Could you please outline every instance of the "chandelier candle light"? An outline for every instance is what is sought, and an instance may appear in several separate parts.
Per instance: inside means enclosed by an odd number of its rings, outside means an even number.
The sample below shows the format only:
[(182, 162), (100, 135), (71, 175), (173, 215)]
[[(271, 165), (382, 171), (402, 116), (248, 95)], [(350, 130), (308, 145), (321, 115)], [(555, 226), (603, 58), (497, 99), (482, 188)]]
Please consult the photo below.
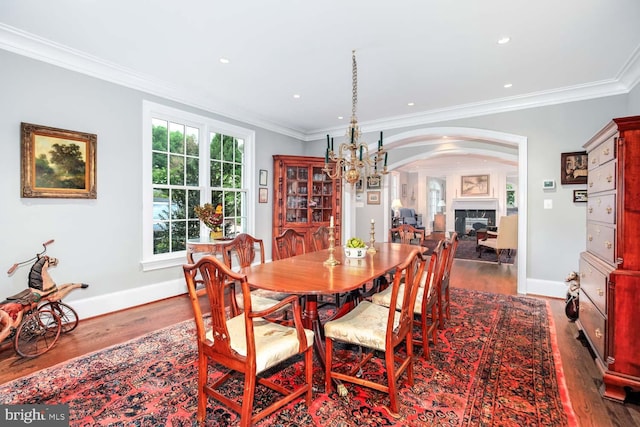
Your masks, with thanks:
[[(361, 133), (356, 117), (357, 95), (357, 68), (355, 50), (352, 50), (352, 112), (350, 124), (345, 137), (350, 141), (341, 143), (336, 154), (334, 150), (333, 138), (327, 135), (327, 146), (325, 154), (325, 164), (323, 171), (332, 179), (344, 177), (347, 182), (354, 185), (362, 178), (369, 177), (373, 181), (380, 182), (381, 174), (387, 175), (387, 158), (388, 154), (383, 147), (383, 135), (381, 131), (376, 151), (370, 153), (368, 145), (360, 141)], [(379, 163), (383, 163), (381, 171), (378, 166)], [(335, 164), (330, 167), (330, 161)]]

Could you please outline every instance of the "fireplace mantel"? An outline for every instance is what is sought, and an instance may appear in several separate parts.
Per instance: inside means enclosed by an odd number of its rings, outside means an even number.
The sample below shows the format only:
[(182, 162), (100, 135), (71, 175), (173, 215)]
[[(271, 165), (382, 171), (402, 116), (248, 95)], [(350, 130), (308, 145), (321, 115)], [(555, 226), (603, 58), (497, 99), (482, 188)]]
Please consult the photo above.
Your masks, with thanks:
[(455, 212), (455, 210), (498, 210), (498, 199), (494, 198), (457, 198), (452, 200), (452, 208)]

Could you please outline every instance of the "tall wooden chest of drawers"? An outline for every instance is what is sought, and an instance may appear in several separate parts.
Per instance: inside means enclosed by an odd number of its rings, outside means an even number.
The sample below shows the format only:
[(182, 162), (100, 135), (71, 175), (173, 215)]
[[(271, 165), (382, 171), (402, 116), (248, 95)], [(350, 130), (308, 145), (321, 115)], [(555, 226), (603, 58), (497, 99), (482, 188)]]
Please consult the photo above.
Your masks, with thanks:
[(580, 255), (580, 283), (581, 287), (578, 326), (590, 344), (596, 356), (596, 361), (603, 375), (601, 392), (604, 397), (619, 401), (624, 401), (627, 389), (640, 392), (640, 116), (614, 119), (583, 146), (588, 152), (587, 250)]

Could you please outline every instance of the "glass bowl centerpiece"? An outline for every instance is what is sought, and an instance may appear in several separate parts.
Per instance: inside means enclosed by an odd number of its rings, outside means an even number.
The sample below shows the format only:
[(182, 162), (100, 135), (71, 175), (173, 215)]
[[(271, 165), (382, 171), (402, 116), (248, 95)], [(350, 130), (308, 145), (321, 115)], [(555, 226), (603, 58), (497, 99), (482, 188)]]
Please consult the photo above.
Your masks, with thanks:
[(349, 258), (364, 258), (367, 252), (367, 247), (363, 240), (357, 237), (353, 237), (348, 239), (345, 247), (345, 255)]

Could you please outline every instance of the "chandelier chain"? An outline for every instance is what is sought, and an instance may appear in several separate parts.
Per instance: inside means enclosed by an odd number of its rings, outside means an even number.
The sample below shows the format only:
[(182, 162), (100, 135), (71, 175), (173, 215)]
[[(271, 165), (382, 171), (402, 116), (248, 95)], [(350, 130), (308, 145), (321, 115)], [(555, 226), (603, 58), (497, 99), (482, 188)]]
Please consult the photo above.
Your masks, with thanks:
[(356, 118), (356, 111), (358, 99), (357, 80), (357, 65), (356, 61), (355, 50), (352, 50), (352, 118)]

